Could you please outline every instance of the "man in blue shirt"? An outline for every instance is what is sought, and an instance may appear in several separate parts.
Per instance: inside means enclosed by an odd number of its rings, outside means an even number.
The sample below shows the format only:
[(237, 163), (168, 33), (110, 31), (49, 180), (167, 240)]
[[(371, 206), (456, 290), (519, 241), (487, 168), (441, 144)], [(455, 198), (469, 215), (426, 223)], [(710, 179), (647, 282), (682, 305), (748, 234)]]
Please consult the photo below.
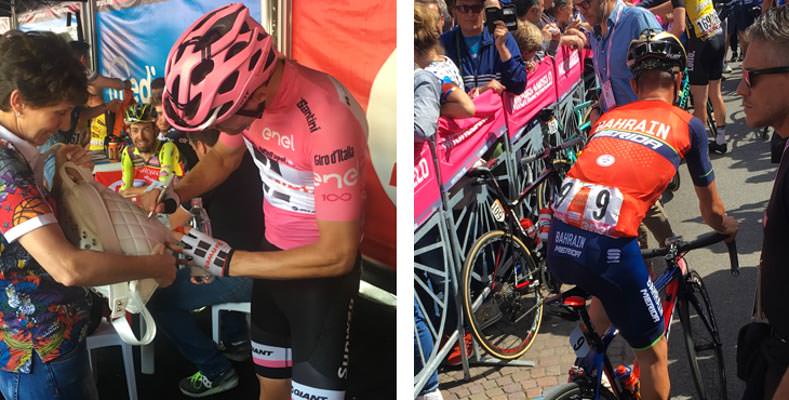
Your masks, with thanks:
[(525, 90), (526, 76), (525, 65), (516, 42), (503, 23), (499, 22), (492, 34), (486, 27), (484, 21), (484, 5), (482, 0), (456, 0), (449, 4), (458, 25), (441, 36), (441, 41), (448, 57), (459, 67), (467, 93), (476, 87), (481, 91), (492, 89), (500, 93), (505, 90), (518, 95)]
[(657, 30), (662, 30), (654, 15), (646, 9), (638, 7), (626, 6), (622, 0), (575, 0), (574, 4), (589, 24), (593, 26), (594, 30), (588, 34), (591, 47), (594, 53), (594, 66), (598, 81), (602, 88), (601, 97), (601, 111), (605, 112), (617, 105), (623, 105), (636, 100), (636, 96), (630, 84), (633, 77), (626, 64), (627, 52), (630, 41), (638, 38), (642, 31), (649, 28)]

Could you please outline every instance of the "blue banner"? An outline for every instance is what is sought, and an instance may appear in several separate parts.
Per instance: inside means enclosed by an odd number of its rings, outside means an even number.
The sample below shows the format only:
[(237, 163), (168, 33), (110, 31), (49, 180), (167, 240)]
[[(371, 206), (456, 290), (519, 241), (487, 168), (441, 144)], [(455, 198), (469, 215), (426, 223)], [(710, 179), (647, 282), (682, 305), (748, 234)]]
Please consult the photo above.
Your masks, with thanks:
[[(98, 58), (99, 72), (104, 76), (122, 79), (130, 79), (136, 102), (148, 102), (150, 98), (150, 82), (156, 78), (164, 76), (164, 66), (171, 47), (185, 29), (205, 13), (230, 2), (226, 0), (167, 0), (155, 2), (145, 3), (122, 9), (102, 9), (97, 15)], [(259, 21), (261, 14), (260, 1), (242, 1), (250, 10), (250, 14)], [(121, 91), (107, 90), (105, 94), (105, 100), (121, 98)]]

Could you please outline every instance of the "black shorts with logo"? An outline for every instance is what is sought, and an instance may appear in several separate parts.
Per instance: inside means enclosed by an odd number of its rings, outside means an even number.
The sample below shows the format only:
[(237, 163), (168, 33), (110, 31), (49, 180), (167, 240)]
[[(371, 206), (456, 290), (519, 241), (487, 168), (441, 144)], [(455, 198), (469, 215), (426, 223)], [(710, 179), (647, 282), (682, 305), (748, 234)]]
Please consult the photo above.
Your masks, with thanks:
[(688, 40), (688, 71), (691, 85), (707, 85), (709, 81), (720, 80), (722, 76), (723, 67), (725, 52), (725, 40), (724, 35), (722, 32), (706, 40), (701, 40), (691, 36)]
[[(359, 257), (353, 270), (348, 274), (340, 277), (291, 280), (254, 280), (252, 295), (251, 330), (252, 354), (256, 372), (259, 376), (276, 379), (293, 378), (294, 384), (333, 391), (343, 391), (347, 385), (351, 320), (354, 300), (358, 291), (361, 269)], [(269, 244), (264, 244), (264, 251), (280, 250)]]

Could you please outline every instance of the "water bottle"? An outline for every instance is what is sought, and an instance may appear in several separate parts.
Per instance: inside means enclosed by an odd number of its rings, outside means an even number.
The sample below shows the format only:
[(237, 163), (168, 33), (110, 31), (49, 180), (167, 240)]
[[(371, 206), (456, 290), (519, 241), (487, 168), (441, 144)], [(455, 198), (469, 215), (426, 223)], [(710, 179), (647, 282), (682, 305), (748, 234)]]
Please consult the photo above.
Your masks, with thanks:
[(624, 391), (625, 391), (631, 395), (635, 398), (640, 398), (639, 394), (638, 381), (637, 377), (632, 372), (631, 368), (624, 365), (618, 365), (615, 369), (614, 373), (617, 380), (620, 384)]
[(202, 198), (195, 198), (191, 200), (191, 207), (190, 212), (193, 217), (191, 224), (192, 227), (207, 235), (212, 236), (212, 231), (210, 219), (206, 211), (203, 207)]
[(542, 248), (542, 241), (538, 233), (538, 228), (534, 224), (529, 218), (520, 218), (520, 224), (523, 229), (528, 237), (532, 239), (535, 245), (534, 250), (538, 250)]

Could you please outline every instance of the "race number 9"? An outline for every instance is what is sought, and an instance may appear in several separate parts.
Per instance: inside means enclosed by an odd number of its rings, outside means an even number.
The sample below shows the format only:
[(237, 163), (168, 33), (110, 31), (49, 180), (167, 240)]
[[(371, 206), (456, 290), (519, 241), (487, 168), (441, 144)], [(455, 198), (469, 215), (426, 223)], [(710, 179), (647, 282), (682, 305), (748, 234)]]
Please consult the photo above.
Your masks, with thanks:
[(566, 177), (555, 200), (554, 207), (555, 215), (559, 216), (566, 222), (581, 228), (602, 234), (607, 234), (616, 227), (624, 198), (618, 188), (587, 183), (571, 177)]

